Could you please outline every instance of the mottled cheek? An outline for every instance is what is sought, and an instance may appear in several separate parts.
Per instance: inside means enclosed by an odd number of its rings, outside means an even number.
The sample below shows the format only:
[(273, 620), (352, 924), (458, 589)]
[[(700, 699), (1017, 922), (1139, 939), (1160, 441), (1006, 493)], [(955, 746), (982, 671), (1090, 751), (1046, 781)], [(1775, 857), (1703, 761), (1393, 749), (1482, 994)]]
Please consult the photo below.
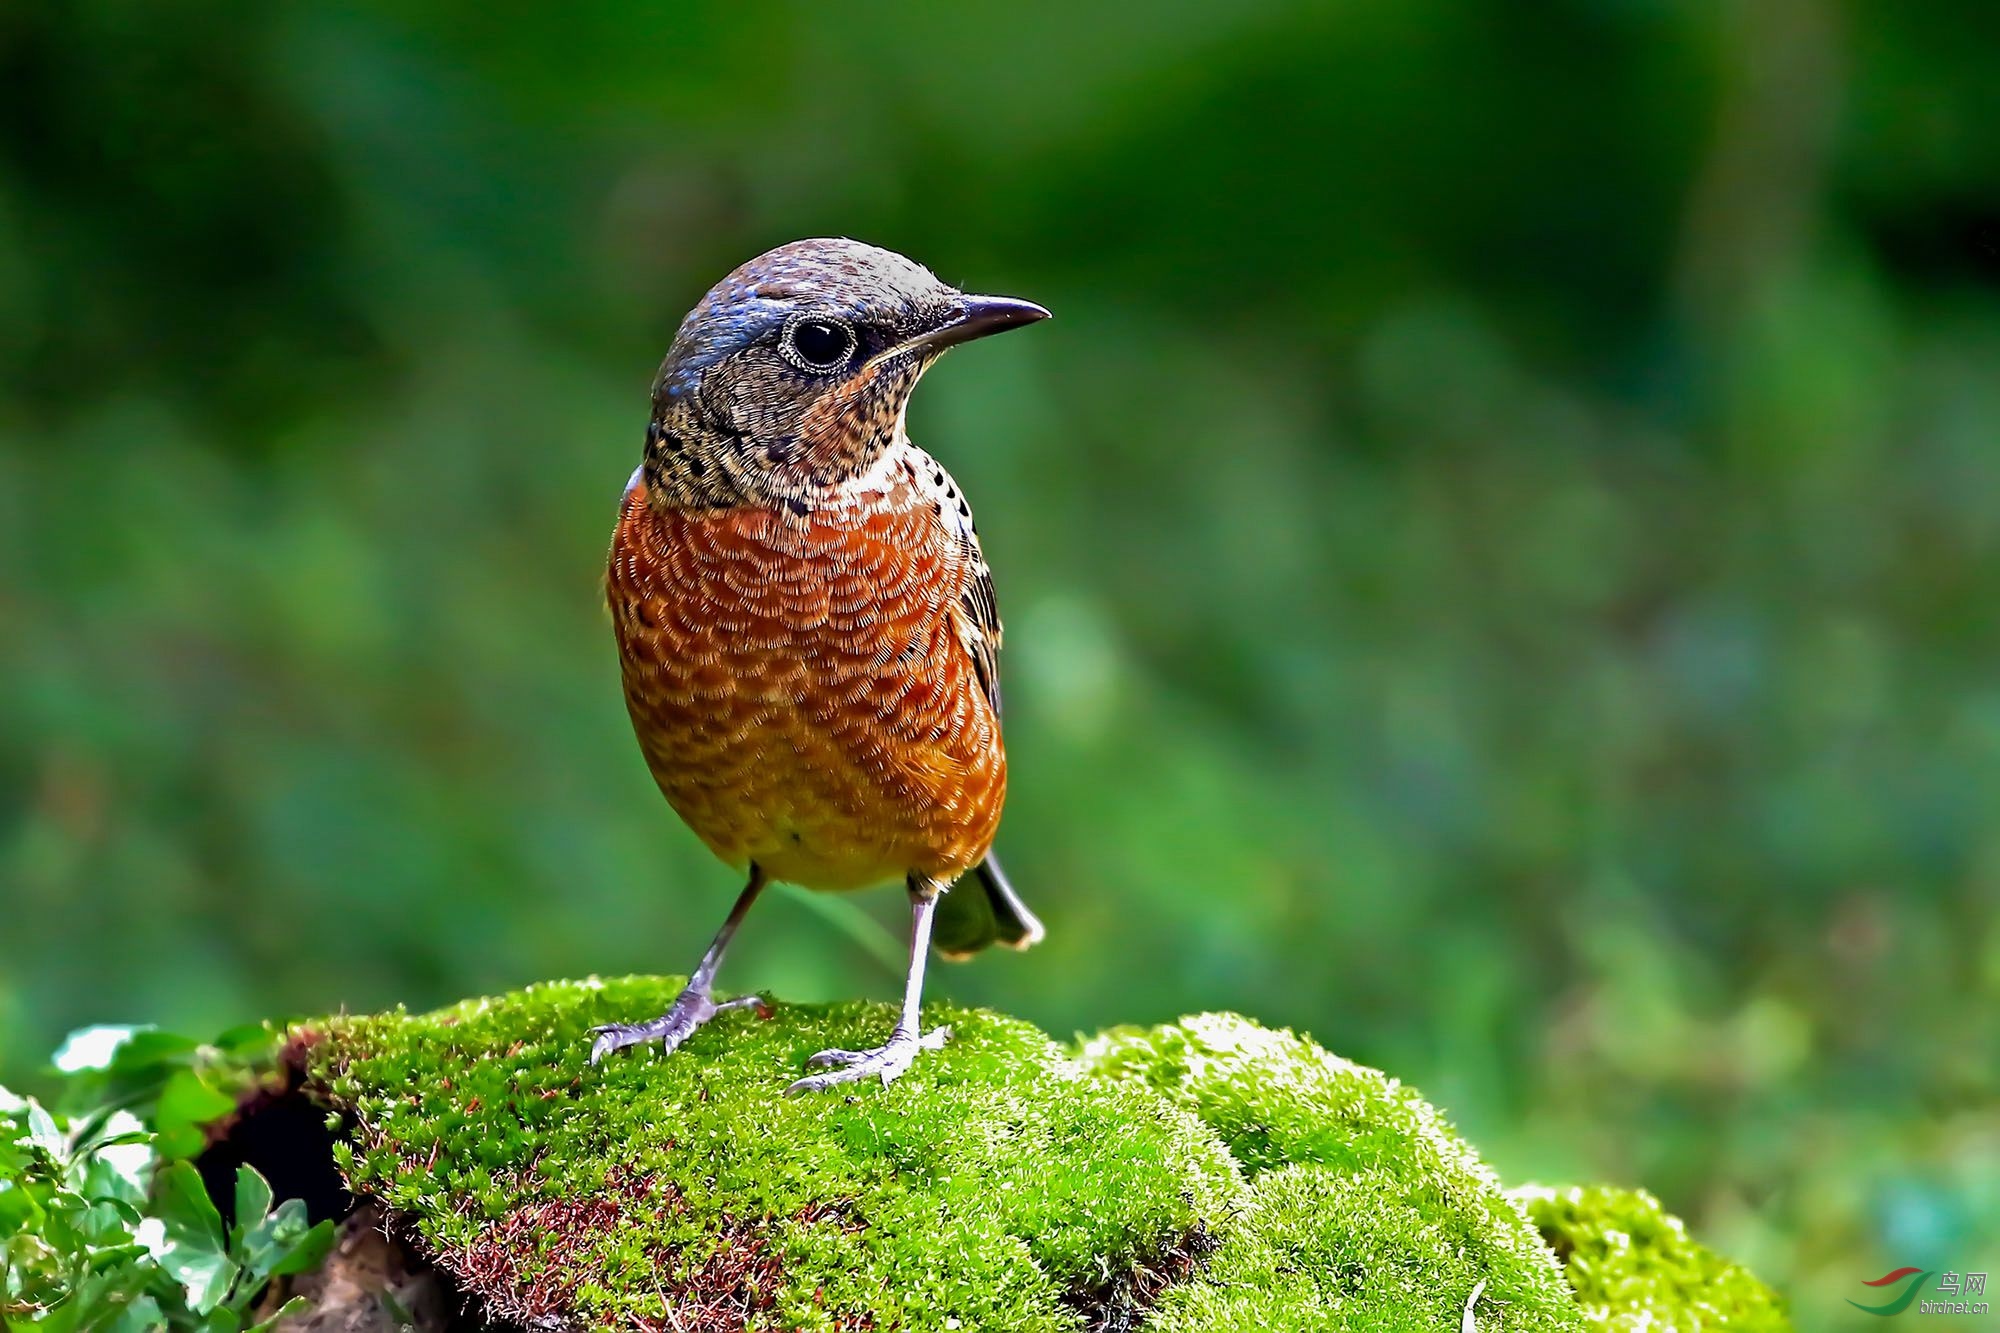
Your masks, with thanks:
[(741, 434), (756, 441), (773, 440), (796, 433), (796, 428), (813, 397), (815, 385), (800, 382), (796, 373), (782, 363), (772, 365), (739, 367), (728, 377), (725, 394), (731, 426)]
[(916, 368), (898, 360), (866, 369), (826, 393), (804, 414), (798, 433), (803, 443), (802, 455), (810, 460), (815, 473), (832, 476), (859, 470), (893, 440), (901, 408), (916, 377)]

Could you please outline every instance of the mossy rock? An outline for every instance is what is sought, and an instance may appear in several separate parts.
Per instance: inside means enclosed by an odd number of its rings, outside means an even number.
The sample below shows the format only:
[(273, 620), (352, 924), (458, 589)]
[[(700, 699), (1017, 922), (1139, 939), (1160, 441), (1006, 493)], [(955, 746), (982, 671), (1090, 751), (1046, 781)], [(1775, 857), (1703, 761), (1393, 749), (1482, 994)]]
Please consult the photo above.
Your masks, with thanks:
[(951, 1025), (953, 1040), (890, 1086), (864, 1086), (849, 1095), (782, 1096), (813, 1051), (874, 1044), (894, 1020), (884, 1005), (781, 1006), (767, 1019), (743, 1010), (718, 1018), (669, 1059), (644, 1050), (588, 1066), (589, 1028), (662, 1010), (680, 989), (678, 978), (612, 982), (548, 985), (431, 1014), (333, 1020), (311, 1055), (313, 1073), (353, 1125), (342, 1165), (355, 1192), (378, 1198), (411, 1223), (431, 1256), (503, 1318), (578, 1327), (648, 1325), (910, 1328), (1071, 1329), (1086, 1310), (1155, 1268), (1175, 1266), (1231, 1224), (1245, 1192), (1228, 1152), (1193, 1118), (1143, 1090), (1116, 1089), (1085, 1079), (1037, 1029), (993, 1014), (935, 1005), (926, 1020)]
[(1204, 1278), (1165, 1295), (1153, 1325), (1165, 1331), (1245, 1327), (1281, 1308), (1276, 1327), (1401, 1330), (1462, 1328), (1468, 1309), (1481, 1330), (1583, 1328), (1577, 1306), (1551, 1253), (1518, 1204), (1507, 1197), (1491, 1171), (1421, 1096), (1378, 1071), (1348, 1062), (1289, 1032), (1274, 1031), (1233, 1015), (1209, 1014), (1148, 1030), (1115, 1029), (1083, 1045), (1085, 1067), (1116, 1083), (1154, 1088), (1193, 1112), (1219, 1134), (1252, 1182), (1252, 1214), (1216, 1255)]
[(1592, 1328), (1617, 1333), (1691, 1333), (1718, 1327), (1755, 1333), (1782, 1333), (1791, 1326), (1777, 1295), (1745, 1269), (1691, 1240), (1681, 1220), (1666, 1213), (1658, 1200), (1644, 1191), (1595, 1186), (1560, 1189), (1527, 1187), (1515, 1193), (1561, 1261)]
[(987, 1012), (931, 1005), (926, 1022), (951, 1024), (953, 1039), (894, 1084), (795, 1098), (782, 1093), (814, 1050), (878, 1042), (894, 1015), (882, 1005), (789, 1006), (724, 1014), (669, 1059), (644, 1050), (588, 1065), (589, 1028), (662, 1010), (682, 984), (674, 977), (550, 984), (429, 1014), (334, 1018), (309, 1026), (305, 1092), (335, 1113), (344, 1139), (334, 1151), (350, 1189), (388, 1209), (399, 1228), (493, 1318), (535, 1328), (1106, 1330), (1391, 1329), (1565, 1330), (1586, 1326), (1555, 1255), (1470, 1150), (1415, 1093), (1298, 1038), (1225, 1015), (1101, 1037), (1067, 1054), (1030, 1025)]

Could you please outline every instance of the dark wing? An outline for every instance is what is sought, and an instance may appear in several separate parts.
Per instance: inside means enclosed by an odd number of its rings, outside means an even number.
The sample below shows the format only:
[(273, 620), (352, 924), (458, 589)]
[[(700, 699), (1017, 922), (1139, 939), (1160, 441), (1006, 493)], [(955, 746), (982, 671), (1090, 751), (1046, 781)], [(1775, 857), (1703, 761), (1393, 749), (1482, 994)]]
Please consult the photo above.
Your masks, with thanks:
[[(998, 665), (1003, 632), (990, 569), (984, 557), (968, 502), (948, 473), (926, 455), (920, 455), (920, 470), (948, 534), (958, 543), (965, 573), (960, 596), (959, 635), (997, 719), (1003, 708)], [(960, 961), (993, 944), (1025, 950), (1043, 939), (1044, 926), (1017, 894), (995, 858), (990, 855), (973, 871), (974, 884), (962, 881), (947, 892), (940, 905), (933, 940), (941, 956)]]
[(1000, 716), (1002, 705), (998, 658), (1003, 635), (995, 600), (991, 572), (980, 550), (976, 535), (968, 521), (966, 536), (971, 564), (971, 572), (961, 601), (970, 623), (966, 639), (978, 678), (996, 716)]
[(999, 672), (1002, 626), (995, 597), (991, 571), (983, 555), (970, 507), (962, 491), (939, 463), (918, 451), (921, 480), (927, 486), (947, 534), (958, 544), (965, 574), (960, 597), (960, 636), (982, 688), (997, 717), (1001, 713), (1002, 699)]

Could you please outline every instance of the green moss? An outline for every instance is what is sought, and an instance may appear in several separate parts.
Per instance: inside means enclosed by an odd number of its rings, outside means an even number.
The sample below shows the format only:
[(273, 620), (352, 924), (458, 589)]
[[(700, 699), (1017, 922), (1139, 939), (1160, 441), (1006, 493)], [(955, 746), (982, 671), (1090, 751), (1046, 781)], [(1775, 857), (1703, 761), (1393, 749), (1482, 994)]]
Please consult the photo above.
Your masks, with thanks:
[(1563, 1264), (1565, 1273), (1593, 1327), (1625, 1333), (1694, 1333), (1698, 1330), (1728, 1329), (1754, 1333), (1781, 1333), (1791, 1327), (1780, 1298), (1746, 1270), (1691, 1240), (1681, 1220), (1666, 1213), (1657, 1199), (1644, 1191), (1597, 1187), (1574, 1187), (1560, 1190), (1532, 1187), (1515, 1192)]
[(814, 1050), (877, 1042), (893, 1018), (884, 1005), (778, 1006), (772, 1015), (725, 1014), (667, 1060), (646, 1049), (587, 1066), (588, 1028), (664, 1008), (680, 981), (640, 979), (547, 985), (430, 1014), (327, 1019), (307, 1052), (309, 1092), (337, 1112), (349, 1135), (336, 1151), (351, 1187), (392, 1207), (426, 1250), (500, 1315), (537, 1328), (696, 1327), (1035, 1330), (1460, 1330), (1573, 1330), (1592, 1320), (1620, 1327), (1782, 1329), (1768, 1291), (1691, 1243), (1649, 1198), (1598, 1192), (1524, 1195), (1564, 1256), (1582, 1305), (1524, 1210), (1435, 1111), (1410, 1089), (1295, 1037), (1225, 1014), (1099, 1036), (1069, 1057), (1029, 1025), (989, 1013), (934, 1005), (927, 1020), (952, 1025), (955, 1037), (892, 1086), (789, 1099), (781, 1093)]
[(521, 1320), (552, 1315), (586, 1326), (635, 1323), (703, 1309), (768, 1327), (829, 1328), (867, 1316), (887, 1328), (1061, 1329), (1077, 1327), (1074, 1307), (1232, 1221), (1244, 1189), (1229, 1155), (1195, 1120), (1146, 1092), (1085, 1080), (1035, 1028), (990, 1014), (935, 1005), (926, 1021), (952, 1024), (953, 1040), (890, 1087), (862, 1086), (851, 1095), (781, 1096), (814, 1050), (878, 1042), (894, 1018), (882, 1005), (780, 1006), (770, 1020), (746, 1012), (722, 1016), (667, 1060), (645, 1051), (587, 1066), (591, 1025), (660, 1011), (676, 994), (678, 979), (631, 979), (605, 983), (552, 984), (431, 1014), (330, 1020), (309, 1059), (319, 1088), (351, 1121), (353, 1145), (343, 1164), (353, 1187), (403, 1212), (427, 1248), (502, 1313)]
[(1328, 1053), (1305, 1039), (1234, 1016), (1210, 1014), (1151, 1029), (1117, 1029), (1083, 1044), (1084, 1067), (1113, 1085), (1150, 1087), (1192, 1111), (1219, 1134), (1253, 1181), (1252, 1208), (1201, 1279), (1166, 1293), (1153, 1325), (1164, 1330), (1224, 1329), (1267, 1318), (1271, 1328), (1458, 1329), (1476, 1286), (1475, 1321), (1480, 1330), (1581, 1328), (1581, 1322), (1552, 1257), (1516, 1203), (1504, 1195), (1492, 1173), (1427, 1102), (1391, 1078)]

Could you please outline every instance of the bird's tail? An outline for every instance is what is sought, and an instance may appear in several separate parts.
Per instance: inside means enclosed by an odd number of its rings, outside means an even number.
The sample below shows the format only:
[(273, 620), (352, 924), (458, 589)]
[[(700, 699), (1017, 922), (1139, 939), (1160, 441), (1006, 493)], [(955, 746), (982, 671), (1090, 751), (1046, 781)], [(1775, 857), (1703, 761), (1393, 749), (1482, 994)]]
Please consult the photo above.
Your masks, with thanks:
[(969, 877), (977, 883), (961, 882), (943, 895), (933, 927), (933, 944), (941, 956), (958, 962), (994, 944), (1023, 950), (1041, 941), (1045, 932), (1041, 922), (1018, 896), (995, 857), (989, 855)]

